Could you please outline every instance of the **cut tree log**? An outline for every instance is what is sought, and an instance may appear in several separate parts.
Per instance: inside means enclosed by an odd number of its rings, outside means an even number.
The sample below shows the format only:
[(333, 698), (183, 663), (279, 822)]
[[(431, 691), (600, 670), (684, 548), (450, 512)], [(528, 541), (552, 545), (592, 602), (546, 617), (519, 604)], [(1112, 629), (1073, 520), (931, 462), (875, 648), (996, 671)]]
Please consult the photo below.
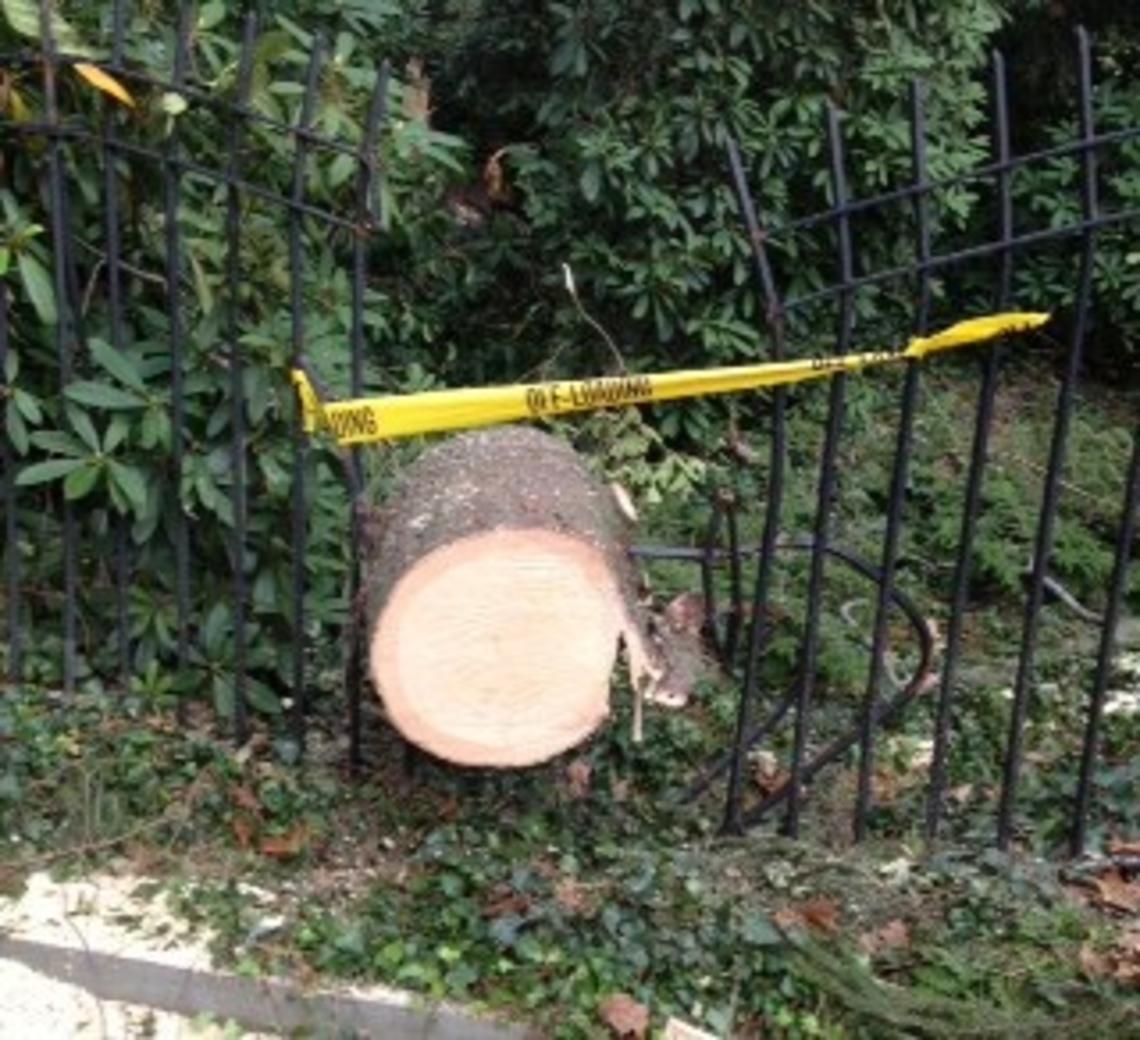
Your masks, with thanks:
[(635, 731), (640, 728), (640, 697), (659, 676), (655, 653), (638, 624), (633, 576), (627, 553), (633, 523), (611, 489), (593, 478), (575, 452), (559, 439), (531, 428), (509, 426), (457, 436), (426, 452), (406, 472), (385, 506), (373, 517), (366, 577), (370, 673), (392, 723), (408, 740), (441, 759), (469, 766), (515, 767), (541, 763), (584, 741), (609, 714), (610, 682), (620, 642), (625, 644), (635, 695)]

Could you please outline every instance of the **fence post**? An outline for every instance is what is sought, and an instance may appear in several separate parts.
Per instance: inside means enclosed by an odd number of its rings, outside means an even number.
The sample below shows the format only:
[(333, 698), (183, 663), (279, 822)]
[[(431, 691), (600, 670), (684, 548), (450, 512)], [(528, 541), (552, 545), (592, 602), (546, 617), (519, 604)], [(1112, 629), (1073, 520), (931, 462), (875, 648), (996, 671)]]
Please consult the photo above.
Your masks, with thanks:
[(1096, 229), (1091, 225), (1097, 218), (1097, 185), (1092, 96), (1092, 65), (1090, 40), (1084, 28), (1077, 29), (1079, 81), (1079, 115), (1082, 140), (1082, 211), (1086, 226), (1083, 233), (1080, 272), (1068, 363), (1059, 395), (1036, 537), (1030, 588), (1026, 601), (1021, 646), (1010, 719), (997, 822), (997, 845), (1006, 851), (1013, 835), (1015, 806), (1022, 759), (1024, 731), (1034, 667), (1040, 612), (1044, 597), (1044, 587), (1051, 549), (1073, 404), (1090, 312)]
[[(752, 604), (752, 615), (743, 683), (735, 730), (722, 829), (727, 833), (738, 833), (742, 830), (741, 793), (743, 767), (750, 740), (752, 721), (759, 683), (759, 670), (770, 628), (766, 618), (782, 502), (785, 458), (785, 387), (779, 386), (773, 389), (768, 491), (760, 555)], [(778, 361), (785, 358), (784, 316), (764, 244), (764, 233), (759, 223), (736, 141), (729, 139), (729, 159), (740, 208), (748, 235), (755, 275), (764, 305), (765, 318), (772, 335), (772, 359)]]

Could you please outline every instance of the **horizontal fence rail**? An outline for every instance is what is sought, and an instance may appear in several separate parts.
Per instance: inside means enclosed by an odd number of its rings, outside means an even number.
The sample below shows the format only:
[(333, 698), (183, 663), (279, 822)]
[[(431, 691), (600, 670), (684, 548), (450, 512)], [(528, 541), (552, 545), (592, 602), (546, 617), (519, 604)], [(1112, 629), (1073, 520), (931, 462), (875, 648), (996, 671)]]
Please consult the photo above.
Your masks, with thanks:
[[(244, 283), (264, 275), (247, 261), (258, 219), (277, 222), (287, 231), (278, 380), (288, 397), (287, 367), (302, 369), (324, 393), (310, 347), (313, 318), (306, 286), (314, 278), (307, 243), (339, 234), (351, 303), (339, 390), (361, 397), (369, 361), (368, 290), (374, 248), (385, 226), (380, 147), (389, 126), (390, 69), (379, 66), (357, 140), (331, 139), (316, 127), (317, 96), (329, 56), (321, 39), (312, 44), (292, 123), (271, 117), (250, 105), (258, 22), (246, 20), (231, 92), (222, 97), (193, 78), (191, 6), (180, 4), (168, 79), (131, 69), (124, 55), (124, 4), (115, 3), (109, 60), (98, 65), (133, 90), (181, 98), (197, 123), (174, 118), (161, 141), (138, 139), (109, 98), (98, 115), (61, 109), (58, 75), (77, 59), (58, 52), (45, 5), (41, 48), (0, 57), (0, 68), (42, 76), (43, 115), (29, 121), (0, 120), (1, 148), (33, 149), (42, 181), (24, 186), (27, 206), (45, 226), (57, 318), (52, 333), (62, 397), (72, 400), (94, 364), (93, 311), (99, 311), (111, 371), (136, 348), (132, 306), (163, 314), (164, 338), (152, 361), (168, 374), (169, 399), (162, 398), (169, 435), (161, 472), (174, 493), (156, 507), (166, 540), (159, 554), (132, 538), (132, 509), (96, 512), (70, 496), (22, 486), (26, 451), (0, 436), (4, 652), (8, 684), (29, 683), (27, 647), (44, 631), (59, 635), (59, 686), (72, 693), (90, 667), (84, 647), (110, 640), (107, 681), (130, 686), (157, 638), (161, 660), (178, 674), (207, 676), (219, 718), (239, 743), (250, 738), (259, 702), (280, 705), (282, 733), (303, 750), (317, 671), (333, 671), (346, 700), (349, 758), (360, 766), (363, 740), (362, 503), (365, 469), (359, 446), (330, 459), (344, 484), (344, 550), (330, 578), (313, 562), (328, 550), (311, 517), (316, 475), (331, 457), (309, 443), (296, 408), (284, 403), (270, 420), (250, 389), (265, 358), (252, 352)], [(931, 695), (933, 750), (923, 823), (931, 840), (942, 831), (964, 632), (1002, 352), (998, 344), (983, 349), (941, 655), (924, 609), (897, 584), (923, 365), (907, 359), (897, 408), (882, 540), (877, 560), (866, 560), (837, 545), (834, 516), (850, 384), (843, 373), (830, 376), (810, 537), (785, 532), (789, 394), (777, 386), (757, 413), (767, 439), (763, 503), (714, 496), (703, 545), (635, 548), (635, 558), (688, 562), (700, 576), (708, 641), (740, 687), (730, 743), (693, 776), (680, 797), (691, 801), (723, 781), (722, 827), (735, 833), (782, 813), (781, 827), (797, 836), (812, 782), (827, 765), (857, 751), (852, 834), (865, 838), (872, 818), (877, 744), (883, 729), (921, 696)], [(1016, 842), (1026, 725), (1082, 354), (1090, 329), (1098, 236), (1140, 222), (1140, 208), (1105, 209), (1098, 186), (1097, 157), (1140, 139), (1140, 127), (1099, 133), (1093, 122), (1093, 48), (1083, 30), (1077, 37), (1077, 139), (1015, 156), (1003, 58), (995, 53), (990, 71), (992, 155), (983, 165), (948, 178), (929, 176), (923, 84), (915, 81), (910, 100), (911, 182), (871, 197), (852, 197), (840, 110), (828, 105), (822, 130), (831, 206), (769, 227), (749, 183), (749, 157), (729, 141), (726, 167), (737, 198), (771, 361), (791, 357), (804, 322), (827, 323), (837, 355), (854, 350), (859, 302), (866, 292), (894, 285), (910, 299), (909, 330), (924, 335), (935, 321), (936, 281), (954, 272), (983, 273), (998, 312), (1015, 307), (1015, 272), (1057, 242), (1075, 247), (1079, 261), (1034, 544), (1006, 739), (995, 838), (1002, 849)], [(187, 301), (199, 275), (184, 206), (189, 192), (212, 190), (224, 224), (214, 362), (226, 368), (226, 398), (207, 421), (228, 424), (228, 445), (210, 508), (223, 515), (228, 591), (224, 609), (202, 603), (197, 568), (207, 541), (195, 424), (202, 421), (191, 362), (202, 314)], [(872, 633), (857, 721), (850, 730), (821, 745), (813, 726), (825, 590), (835, 567), (849, 568), (874, 588)], [(1071, 821), (1070, 852), (1079, 854), (1087, 842), (1105, 702), (1140, 506), (1140, 429), (1136, 430), (1091, 688)], [(799, 666), (791, 689), (766, 691), (761, 668), (771, 640), (770, 608), (785, 559), (808, 560)], [(1077, 160), (1080, 216), (1060, 226), (1032, 227), (1014, 211), (1014, 177), (1062, 159)], [(994, 193), (993, 237), (979, 243), (944, 242), (931, 211), (941, 194), (968, 185)], [(270, 511), (255, 489), (261, 423), (293, 422), (285, 504)], [(750, 751), (789, 722), (792, 732), (786, 781), (749, 803), (744, 791)], [(910, 260), (866, 270), (860, 248), (865, 223), (901, 214), (914, 229)], [(59, 539), (57, 581), (49, 588), (28, 585), (23, 554), (35, 513), (46, 513)], [(883, 693), (890, 627), (901, 616), (919, 647), (916, 671), (892, 695)], [(0, 401), (17, 408), (7, 362), (22, 340), (6, 281), (0, 282)], [(330, 158), (351, 163), (349, 204), (339, 207), (310, 198), (313, 169)], [(833, 258), (833, 283), (796, 286), (793, 245), (809, 240)], [(273, 689), (253, 649), (260, 630), (270, 631), (288, 656), (288, 681)], [(80, 172), (96, 169), (102, 247), (79, 239), (75, 216), (91, 211)], [(131, 622), (131, 604), (158, 574), (153, 637)], [(259, 160), (275, 146), (288, 173), (272, 183)], [(149, 229), (136, 219), (139, 191), (162, 217)], [(266, 554), (280, 562), (268, 596), (261, 587)], [(123, 477), (118, 500), (156, 493)], [(744, 518), (759, 519), (758, 541), (743, 538)], [(335, 584), (336, 609), (313, 606)], [(180, 712), (194, 699), (175, 682)]]

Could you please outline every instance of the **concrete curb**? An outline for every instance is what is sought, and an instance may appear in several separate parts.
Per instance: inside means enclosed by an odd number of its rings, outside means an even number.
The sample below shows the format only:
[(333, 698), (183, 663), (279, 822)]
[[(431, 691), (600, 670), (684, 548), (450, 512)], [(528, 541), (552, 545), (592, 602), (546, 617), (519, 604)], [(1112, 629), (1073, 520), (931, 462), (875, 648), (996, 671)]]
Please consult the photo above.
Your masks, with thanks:
[(536, 1040), (540, 1035), (536, 1031), (478, 1016), (448, 1004), (426, 1004), (413, 993), (376, 987), (364, 993), (321, 991), (308, 992), (286, 980), (246, 978), (228, 973), (188, 969), (92, 950), (84, 950), (31, 940), (0, 936), (0, 959), (10, 959), (51, 978), (83, 988), (99, 999), (141, 1005), (188, 1016), (207, 1015), (236, 1022), (246, 1028), (289, 1035), (303, 1031), (306, 1035), (327, 1036), (381, 1037), (385, 1040)]

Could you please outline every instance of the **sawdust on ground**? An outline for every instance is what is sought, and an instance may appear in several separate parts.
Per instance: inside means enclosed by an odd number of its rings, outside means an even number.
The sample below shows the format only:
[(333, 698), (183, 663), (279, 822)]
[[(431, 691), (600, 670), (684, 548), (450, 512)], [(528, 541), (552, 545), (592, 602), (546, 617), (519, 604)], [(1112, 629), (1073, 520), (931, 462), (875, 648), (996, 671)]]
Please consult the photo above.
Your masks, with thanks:
[[(46, 873), (31, 874), (20, 898), (0, 900), (0, 932), (11, 937), (135, 958), (192, 970), (208, 970), (212, 961), (202, 937), (194, 937), (170, 910), (164, 896), (136, 876), (103, 874), (75, 881), (55, 881)], [(238, 1037), (269, 1037), (241, 1031), (231, 1023), (216, 1023), (141, 1006), (100, 1000), (82, 988), (49, 977), (15, 961), (0, 958), (0, 1040), (74, 1038), (81, 1040), (231, 1040)]]

